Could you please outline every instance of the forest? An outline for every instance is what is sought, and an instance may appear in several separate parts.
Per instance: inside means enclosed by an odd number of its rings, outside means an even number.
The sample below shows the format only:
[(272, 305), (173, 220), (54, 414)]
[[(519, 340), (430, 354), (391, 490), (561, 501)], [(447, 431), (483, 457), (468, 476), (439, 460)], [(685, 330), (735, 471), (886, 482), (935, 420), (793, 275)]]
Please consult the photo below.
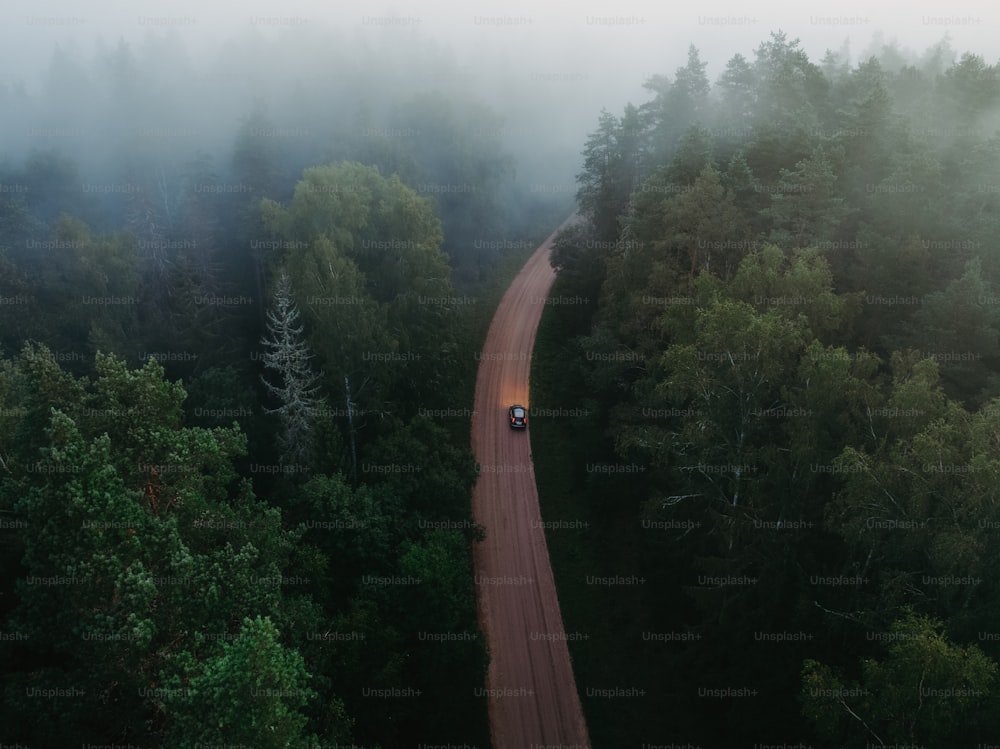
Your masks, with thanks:
[[(484, 685), (487, 653), (476, 618), (471, 549), (480, 532), (471, 520), (470, 495), (478, 470), (468, 444), (476, 356), (503, 278), (572, 210), (572, 195), (528, 193), (499, 134), (503, 117), (459, 86), (380, 84), (371, 76), (394, 77), (384, 61), (366, 77), (347, 70), (298, 82), (272, 80), (253, 90), (206, 95), (167, 39), (161, 46), (109, 45), (93, 59), (59, 48), (41, 90), (0, 86), (0, 106), (12, 129), (0, 163), (0, 601), (1, 742), (26, 746), (290, 747), (489, 743)], [(223, 58), (245, 75), (269, 55), (265, 40), (246, 41)], [(424, 49), (413, 76), (439, 63)]]
[[(471, 550), (483, 531), (472, 522), (470, 499), (479, 469), (468, 442), (477, 357), (499, 296), (528, 255), (574, 208), (555, 176), (541, 190), (530, 187), (548, 165), (519, 163), (502, 137), (506, 121), (432, 49), (366, 66), (369, 49), (318, 43), (297, 50), (313, 64), (281, 72), (263, 38), (234, 40), (204, 77), (169, 36), (149, 45), (104, 44), (93, 59), (59, 47), (38, 91), (0, 82), (0, 363), (0, 743), (29, 746), (260, 747), (491, 745), (484, 688), (488, 653), (477, 621)], [(1000, 67), (942, 42), (913, 59), (889, 43), (859, 61), (840, 50), (811, 61), (797, 40), (777, 30), (750, 53), (733, 55), (713, 81), (696, 46), (680, 69), (646, 79), (647, 101), (600, 115), (580, 151), (575, 200), (583, 220), (560, 235), (552, 255), (557, 274), (533, 355), (530, 413), (533, 463), (566, 633), (578, 687), (594, 746), (966, 747), (1000, 742), (998, 683), (1000, 509)]]
[[(734, 54), (713, 82), (695, 46), (675, 74), (647, 79), (648, 101), (601, 114), (584, 150), (577, 199), (588, 221), (561, 235), (552, 257), (559, 274), (552, 295), (579, 301), (546, 310), (532, 372), (532, 408), (572, 415), (533, 422), (533, 447), (543, 514), (568, 528), (548, 535), (567, 631), (591, 634), (569, 644), (594, 746), (972, 747), (992, 745), (1000, 734), (997, 562), (1000, 545), (1000, 68), (971, 53), (957, 54), (945, 40), (911, 60), (890, 44), (856, 64), (834, 50), (813, 62), (795, 39), (775, 31), (749, 55)], [(620, 686), (621, 697), (598, 687)]]

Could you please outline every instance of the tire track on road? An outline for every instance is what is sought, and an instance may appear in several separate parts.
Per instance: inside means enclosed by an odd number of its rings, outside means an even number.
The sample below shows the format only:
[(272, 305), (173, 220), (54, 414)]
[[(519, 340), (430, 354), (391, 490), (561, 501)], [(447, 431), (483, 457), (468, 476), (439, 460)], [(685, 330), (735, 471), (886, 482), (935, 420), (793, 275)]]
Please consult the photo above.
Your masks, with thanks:
[(525, 432), (509, 429), (505, 409), (515, 401), (529, 408), (529, 382), (532, 351), (544, 304), (556, 275), (549, 261), (552, 243), (559, 231), (577, 219), (574, 213), (530, 257), (501, 300), (484, 343), (477, 376), (471, 430), (472, 449), (482, 468), (473, 493), (473, 519), (485, 528), (485, 540), (475, 545), (474, 558), (479, 619), (490, 653), (487, 681), (490, 729), (494, 749), (526, 749), (534, 744), (591, 747), (575, 681), (544, 533), (530, 451), (530, 424)]

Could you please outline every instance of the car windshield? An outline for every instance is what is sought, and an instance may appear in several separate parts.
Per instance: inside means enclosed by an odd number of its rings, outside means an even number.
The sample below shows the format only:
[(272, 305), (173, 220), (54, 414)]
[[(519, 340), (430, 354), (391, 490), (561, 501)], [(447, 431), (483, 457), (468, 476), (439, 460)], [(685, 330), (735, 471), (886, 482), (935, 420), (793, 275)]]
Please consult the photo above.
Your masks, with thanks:
[(523, 418), (524, 414), (524, 410), (520, 408), (515, 408), (514, 410), (514, 414), (516, 418)]

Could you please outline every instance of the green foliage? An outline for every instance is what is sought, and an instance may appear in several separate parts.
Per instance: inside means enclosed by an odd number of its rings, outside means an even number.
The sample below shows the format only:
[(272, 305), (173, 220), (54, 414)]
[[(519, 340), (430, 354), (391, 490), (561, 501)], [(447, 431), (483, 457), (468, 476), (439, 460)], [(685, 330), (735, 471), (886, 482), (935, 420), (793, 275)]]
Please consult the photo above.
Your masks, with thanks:
[[(477, 626), (475, 592), (468, 582), (473, 573), (472, 558), (465, 534), (455, 530), (432, 530), (422, 540), (405, 544), (400, 559), (400, 572), (404, 578), (420, 582), (402, 586), (403, 590), (394, 603), (397, 618), (407, 621), (405, 628), (411, 639), (409, 650), (412, 657), (403, 672), (406, 682), (420, 685), (422, 706), (402, 708), (399, 713), (413, 721), (424, 709), (434, 716), (431, 729), (449, 741), (477, 740), (481, 730), (471, 718), (477, 702), (476, 689), (481, 687), (473, 675), (480, 669), (485, 669), (488, 661), (486, 650)], [(417, 642), (411, 642), (415, 632)]]
[[(42, 449), (38, 469), (50, 471), (38, 484), (27, 489), (13, 509), (33, 531), (26, 535), (23, 562), (31, 574), (23, 581), (20, 593), (22, 608), (18, 618), (24, 627), (41, 627), (61, 648), (72, 649), (74, 636), (89, 633), (136, 634), (140, 647), (147, 648), (156, 628), (141, 613), (149, 610), (155, 588), (142, 562), (141, 540), (149, 535), (149, 519), (110, 464), (110, 441), (105, 434), (88, 446), (70, 417), (55, 411), (48, 430), (50, 447)], [(65, 588), (47, 584), (31, 584), (33, 580), (66, 579)]]
[[(918, 61), (879, 39), (853, 64), (846, 46), (814, 64), (796, 41), (777, 31), (750, 56), (734, 55), (705, 99), (696, 49), (675, 79), (652, 75), (642, 112), (643, 176), (637, 185), (621, 179), (623, 117), (603, 111), (586, 150), (579, 202), (589, 222), (563, 237), (556, 256), (557, 288), (599, 287), (596, 304), (571, 325), (564, 311), (547, 311), (568, 340), (554, 341), (535, 373), (549, 399), (594, 410), (585, 428), (547, 449), (565, 462), (635, 466), (609, 499), (609, 483), (582, 471), (550, 482), (593, 520), (585, 556), (604, 569), (642, 570), (646, 584), (621, 616), (619, 642), (649, 631), (692, 631), (704, 636), (675, 650), (644, 648), (599, 665), (584, 656), (584, 666), (611, 680), (653, 673), (678, 708), (669, 717), (612, 715), (588, 706), (616, 737), (642, 723), (641, 735), (686, 731), (706, 744), (729, 745), (752, 733), (762, 744), (796, 735), (825, 746), (971, 744), (996, 731), (990, 691), (998, 648), (989, 636), (997, 615), (997, 399), (1000, 329), (995, 314), (998, 145), (988, 124), (999, 92), (994, 67), (972, 54), (957, 58), (945, 39)], [(693, 683), (729, 682), (738, 674), (753, 674), (768, 703), (683, 701)], [(584, 612), (606, 606), (604, 596), (588, 591), (575, 604), (579, 629), (604, 626)], [(947, 699), (914, 691), (923, 673), (938, 688), (979, 689)], [(768, 645), (766, 633), (799, 630), (803, 644)], [(870, 690), (863, 700), (826, 699), (855, 682)], [(880, 653), (872, 640), (897, 637), (899, 646)], [(712, 578), (752, 581), (712, 586)]]
[(984, 277), (981, 260), (974, 259), (967, 262), (965, 274), (949, 283), (945, 289), (927, 295), (913, 317), (912, 324), (903, 339), (908, 346), (920, 349), (925, 355), (939, 359), (942, 378), (948, 393), (954, 398), (968, 392), (972, 404), (977, 406), (996, 392), (996, 369), (1000, 361), (1000, 311), (993, 302), (996, 298), (991, 283)]
[(582, 333), (596, 308), (596, 303), (606, 276), (607, 261), (612, 247), (592, 240), (586, 230), (577, 223), (559, 234), (553, 245), (550, 263), (563, 280), (564, 287), (568, 295), (579, 303), (572, 305), (579, 318)]
[[(762, 431), (768, 421), (758, 416), (782, 405), (780, 384), (786, 382), (805, 343), (803, 327), (799, 322), (786, 320), (774, 311), (758, 316), (750, 306), (740, 302), (715, 300), (696, 318), (694, 339), (689, 343), (677, 343), (664, 352), (660, 362), (664, 376), (655, 391), (677, 406), (689, 407), (694, 412), (676, 438), (678, 443), (674, 450), (681, 457), (676, 468), (691, 479), (683, 483), (694, 491), (697, 486), (705, 497), (737, 505), (740, 501), (754, 503), (756, 492), (748, 489), (759, 484), (758, 476), (770, 462), (771, 442)], [(691, 459), (696, 455), (708, 466), (707, 470)]]
[(701, 269), (714, 270), (715, 274), (725, 279), (734, 271), (741, 257), (740, 248), (745, 246), (748, 238), (745, 221), (721, 183), (719, 173), (707, 165), (696, 178), (690, 188), (669, 204), (664, 216), (664, 223), (673, 230), (669, 240), (671, 251), (677, 252), (688, 261), (683, 264), (689, 267), (689, 277), (693, 279), (695, 272)]
[(975, 645), (965, 647), (951, 642), (942, 632), (942, 622), (915, 614), (911, 611), (892, 625), (884, 638), (890, 642), (882, 659), (863, 659), (859, 681), (845, 681), (826, 665), (809, 659), (803, 663), (802, 709), (829, 745), (860, 747), (872, 744), (953, 745), (975, 740), (985, 726), (981, 720), (982, 712), (989, 704), (998, 666)]
[(304, 527), (303, 541), (312, 545), (321, 556), (317, 561), (316, 573), (323, 576), (316, 581), (315, 596), (330, 608), (342, 606), (348, 595), (356, 592), (363, 576), (390, 572), (390, 564), (402, 534), (402, 524), (398, 518), (402, 503), (391, 493), (364, 485), (352, 488), (341, 475), (323, 476), (314, 476), (302, 486), (290, 509), (290, 520)]
[(455, 447), (446, 440), (447, 431), (426, 413), (415, 417), (404, 426), (400, 425), (389, 434), (372, 445), (362, 471), (366, 482), (385, 486), (392, 494), (404, 502), (408, 510), (422, 517), (437, 519), (463, 517), (469, 513), (468, 496), (477, 476), (475, 460), (468, 449)]
[[(0, 526), (0, 625), (28, 639), (0, 642), (6, 738), (29, 745), (245, 743), (272, 747), (361, 742), (395, 746), (420, 735), (454, 743), (485, 742), (484, 702), (472, 697), (487, 664), (475, 623), (468, 496), (476, 468), (457, 426), (426, 414), (454, 404), (456, 385), (472, 371), (452, 282), (482, 284), (500, 257), (486, 243), (509, 236), (516, 209), (544, 224), (544, 210), (512, 195), (513, 171), (500, 143), (501, 118), (473, 100), (414, 90), (408, 77), (392, 84), (401, 99), (370, 98), (369, 73), (335, 62), (331, 90), (316, 98), (304, 86), (255, 104), (238, 131), (230, 161), (185, 153), (187, 138), (139, 138), (141, 128), (186, 124), (167, 112), (161, 83), (146, 87), (143, 60), (123, 41), (110, 53), (108, 72), (87, 76), (68, 53), (55, 59), (45, 90), (75, 117), (87, 101), (105, 100), (123, 159), (94, 171), (55, 151), (35, 152), (0, 177), (28, 191), (0, 196), (0, 286), (3, 352), (22, 352), (0, 362), (0, 516), (17, 522)], [(578, 673), (655, 684), (669, 711), (586, 709), (627, 729), (598, 728), (593, 736), (688, 735), (724, 747), (753, 734), (764, 745), (797, 736), (832, 747), (874, 744), (971, 745), (994, 733), (995, 623), (1000, 614), (998, 326), (993, 297), (998, 272), (1000, 138), (989, 135), (1000, 93), (996, 66), (941, 42), (918, 59), (879, 39), (853, 62), (847, 45), (816, 62), (780, 30), (749, 54), (732, 56), (713, 87), (696, 47), (673, 75), (648, 78), (649, 101), (602, 114), (584, 146), (578, 198), (586, 219), (556, 242), (557, 289), (589, 301), (545, 312), (557, 332), (539, 375), (554, 406), (585, 410), (560, 435), (565, 504), (594, 523), (567, 548), (574, 575), (589, 567), (637, 570), (647, 579), (631, 593), (578, 591), (573, 612), (603, 619), (571, 630), (615, 633), (597, 658), (576, 647)], [(316, 408), (310, 480), (259, 474), (273, 459), (251, 350), (263, 332), (268, 274), (287, 264), (329, 407)], [(719, 702), (691, 697), (692, 685), (732, 683), (734, 674), (753, 675), (767, 699)], [(78, 187), (92, 176), (136, 186), (123, 200), (103, 200)], [(422, 699), (371, 700), (358, 687), (420, 686)], [(26, 91), (0, 90), (14, 123), (37, 103)], [(640, 632), (669, 630), (704, 635), (681, 646), (641, 640)], [(610, 479), (582, 466), (624, 462), (642, 470)], [(814, 633), (803, 643), (760, 643), (757, 632)], [(29, 689), (80, 687), (81, 696), (38, 700)], [(316, 138), (274, 138), (285, 125), (305, 126)], [(420, 579), (415, 585), (374, 585), (378, 574)], [(752, 577), (752, 585), (712, 585), (704, 577)], [(187, 363), (148, 361), (149, 353), (194, 355)], [(469, 635), (457, 643), (426, 640), (421, 632)], [(247, 299), (237, 306), (204, 301), (231, 292)], [(225, 180), (241, 188), (230, 196), (203, 189)], [(381, 137), (384, 124), (409, 135)]]
[(772, 32), (768, 41), (761, 43), (755, 51), (753, 65), (756, 76), (759, 81), (759, 99), (756, 110), (759, 120), (768, 120), (774, 123), (775, 130), (795, 127), (810, 128), (816, 125), (824, 111), (824, 100), (830, 85), (817, 65), (811, 62), (800, 46), (799, 39), (789, 40), (783, 31)]
[[(17, 337), (5, 339), (15, 349), (28, 340), (44, 341), (67, 362), (85, 361), (101, 348), (134, 359), (139, 348), (138, 304), (140, 293), (139, 258), (132, 240), (126, 233), (95, 235), (83, 220), (61, 213), (50, 229), (23, 241), (32, 251), (32, 259), (8, 264), (0, 262), (0, 288), (15, 301), (4, 302), (11, 308), (12, 326), (5, 337), (19, 329)], [(82, 366), (72, 366), (78, 373)]]
[(786, 246), (803, 247), (828, 238), (845, 215), (844, 199), (838, 196), (835, 187), (836, 175), (832, 163), (822, 147), (818, 146), (809, 157), (798, 162), (792, 170), (782, 169), (771, 196), (770, 215), (773, 221), (772, 239)]
[(221, 644), (220, 653), (198, 664), (186, 653), (179, 654), (177, 660), (181, 673), (165, 679), (166, 707), (175, 717), (168, 734), (171, 742), (179, 746), (199, 744), (242, 743), (274, 749), (284, 749), (318, 743), (317, 737), (306, 733), (306, 718), (300, 709), (317, 694), (307, 686), (309, 677), (301, 655), (284, 647), (279, 640), (279, 632), (269, 618), (245, 618), (236, 639)]
[(242, 381), (239, 371), (232, 366), (208, 368), (185, 385), (187, 396), (184, 402), (186, 423), (207, 428), (227, 426), (236, 421), (244, 432), (248, 432), (253, 424), (257, 402), (255, 392)]
[[(155, 689), (144, 692), (175, 659), (200, 669), (213, 646), (248, 616), (281, 611), (281, 579), (292, 549), (292, 536), (281, 529), (281, 513), (257, 501), (247, 482), (238, 482), (231, 462), (245, 451), (245, 440), (237, 429), (184, 427), (182, 410), (183, 388), (164, 379), (162, 368), (152, 359), (141, 369), (131, 370), (113, 356), (98, 355), (94, 381), (79, 381), (61, 372), (48, 350), (26, 347), (21, 356), (5, 365), (5, 402), (32, 403), (19, 412), (14, 433), (24, 436), (0, 489), (0, 506), (11, 509), (22, 526), (23, 574), (17, 584), (18, 601), (6, 624), (28, 635), (17, 670), (21, 681), (56, 657), (60, 666), (39, 683), (62, 681), (83, 690), (94, 720), (82, 717), (70, 725), (95, 742), (122, 733), (137, 714), (147, 713), (168, 721), (185, 717), (166, 714)], [(39, 725), (26, 702), (10, 704), (4, 722), (23, 720), (27, 730)], [(109, 711), (106, 705), (122, 703), (129, 710)]]
[(641, 178), (638, 166), (640, 144), (632, 132), (637, 125), (636, 115), (629, 110), (621, 120), (603, 109), (596, 130), (588, 139), (583, 150), (583, 169), (576, 178), (580, 186), (577, 193), (577, 200), (582, 214), (592, 222), (597, 240), (606, 242), (615, 240), (620, 230), (620, 219), (626, 212), (630, 194), (638, 185)]
[(457, 360), (457, 319), (447, 259), (441, 250), (442, 232), (430, 201), (403, 184), (397, 176), (383, 178), (376, 169), (353, 162), (306, 169), (288, 208), (267, 200), (261, 205), (265, 222), (276, 235), (296, 246), (287, 256), (288, 272), (311, 334), (311, 347), (320, 354), (328, 378), (326, 390), (340, 400), (345, 375), (352, 379), (360, 410), (393, 411), (393, 405), (412, 404), (447, 392), (454, 381), (447, 375)]
[(707, 63), (701, 60), (699, 50), (693, 45), (689, 45), (686, 65), (677, 69), (672, 83), (662, 76), (655, 76), (643, 85), (655, 94), (654, 98), (640, 109), (648, 123), (649, 135), (653, 157), (659, 161), (674, 148), (679, 137), (688, 128), (706, 119), (709, 112), (709, 96), (710, 86), (706, 73)]
[(766, 245), (762, 250), (752, 253), (741, 263), (730, 287), (733, 296), (752, 305), (760, 312), (775, 311), (789, 319), (804, 317), (809, 329), (814, 336), (828, 340), (848, 330), (853, 317), (860, 311), (860, 295), (839, 295), (833, 292), (833, 275), (826, 260), (816, 250), (795, 250), (788, 256), (774, 245)]
[(461, 532), (445, 530), (432, 532), (426, 542), (407, 544), (401, 556), (401, 570), (404, 576), (420, 581), (419, 588), (414, 588), (400, 603), (401, 609), (407, 611), (408, 623), (415, 631), (461, 632), (470, 623), (469, 614), (474, 609), (474, 593), (468, 584), (471, 556)]
[[(282, 85), (263, 63), (274, 52), (261, 36), (228, 47), (221, 67), (271, 81), (243, 118), (233, 117), (226, 97), (206, 105), (194, 119), (183, 105), (200, 84), (175, 39), (156, 39), (141, 48), (120, 42), (90, 64), (71, 51), (58, 50), (39, 94), (0, 85), (4, 110), (24, 142), (89, 110), (82, 128), (115, 141), (114, 155), (68, 136), (62, 151), (21, 152), (12, 141), (11, 163), (0, 166), (0, 629), (27, 628), (27, 642), (0, 640), (5, 738), (28, 745), (197, 744), (207, 712), (254, 717), (262, 735), (216, 730), (212, 740), (306, 747), (315, 743), (394, 745), (417, 736), (487, 742), (485, 701), (472, 698), (486, 668), (481, 642), (445, 650), (447, 667), (434, 670), (439, 652), (407, 625), (398, 589), (382, 590), (360, 582), (365, 574), (399, 574), (403, 551), (424, 543), (426, 521), (454, 523), (468, 532), (440, 558), (458, 570), (453, 611), (464, 631), (475, 632), (467, 543), (476, 535), (467, 521), (474, 467), (460, 421), (414, 416), (455, 406), (456, 391), (472, 393), (473, 352), (482, 342), (458, 334), (469, 331), (468, 298), (455, 295), (489, 285), (498, 260), (516, 260), (496, 248), (528, 245), (571, 209), (569, 199), (516, 189), (502, 118), (472, 96), (420, 91), (413, 84), (453, 72), (435, 62), (406, 79), (353, 67), (340, 44), (322, 44), (324, 75), (319, 96), (312, 80)], [(258, 343), (265, 331), (269, 275), (285, 262), (294, 269), (297, 300), (328, 403), (311, 409), (313, 448), (296, 466), (321, 480), (275, 472), (272, 432), (277, 428), (264, 404)], [(198, 682), (204, 694), (220, 695), (256, 664), (237, 648), (223, 654), (219, 642), (234, 642), (245, 621), (270, 620), (283, 634), (281, 655), (257, 634), (270, 662), (296, 674), (295, 650), (317, 696), (302, 702), (221, 704), (213, 698), (200, 713), (191, 695), (162, 688)], [(397, 686), (429, 673), (438, 677), (438, 695), (393, 724), (379, 700), (363, 699), (357, 685)], [(418, 462), (426, 486), (412, 477), (361, 471), (363, 464)], [(346, 644), (313, 639), (329, 626), (354, 627), (369, 639)], [(86, 698), (34, 699), (26, 689), (80, 686)], [(41, 586), (32, 575), (93, 574), (88, 584)], [(637, 148), (645, 148), (637, 110), (625, 127)], [(468, 695), (457, 720), (445, 684)], [(52, 471), (53, 461), (70, 461), (74, 470)], [(89, 185), (129, 186), (102, 194)]]

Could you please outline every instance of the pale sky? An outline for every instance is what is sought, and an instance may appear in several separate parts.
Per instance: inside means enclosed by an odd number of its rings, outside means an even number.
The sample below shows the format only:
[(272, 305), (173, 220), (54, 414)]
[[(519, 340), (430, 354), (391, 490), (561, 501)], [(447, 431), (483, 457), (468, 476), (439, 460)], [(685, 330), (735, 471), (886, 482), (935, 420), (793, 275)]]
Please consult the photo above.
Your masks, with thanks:
[(578, 1), (564, 2), (418, 0), (388, 4), (350, 0), (250, 0), (222, 3), (203, 0), (4, 0), (0, 6), (0, 78), (28, 77), (48, 60), (54, 43), (75, 35), (86, 49), (93, 38), (141, 40), (145, 34), (174, 27), (195, 51), (250, 26), (265, 34), (280, 33), (298, 24), (312, 27), (327, 24), (342, 30), (387, 35), (404, 44), (415, 34), (450, 44), (468, 66), (500, 69), (505, 58), (540, 75), (585, 81), (597, 86), (613, 80), (619, 93), (651, 73), (670, 73), (684, 61), (688, 44), (695, 44), (709, 63), (709, 78), (714, 79), (735, 51), (748, 55), (773, 30), (781, 28), (791, 37), (798, 37), (811, 58), (818, 61), (828, 47), (836, 49), (849, 37), (854, 55), (866, 48), (877, 31), (904, 48), (922, 51), (949, 33), (955, 50), (979, 53), (991, 64), (1000, 60), (998, 6), (982, 2), (911, 2), (900, 8), (856, 0), (809, 3), (764, 1), (671, 3), (663, 0)]
[[(854, 65), (877, 35), (919, 55), (948, 34), (954, 51), (980, 53), (990, 65), (1000, 61), (1000, 6), (979, 2), (911, 2), (900, 8), (858, 0), (793, 3), (776, 1), (672, 3), (668, 0), (488, 1), (420, 0), (390, 3), (349, 0), (247, 0), (223, 3), (201, 0), (0, 0), (0, 84), (21, 81), (32, 91), (34, 78), (44, 72), (56, 44), (75, 40), (86, 57), (93, 55), (97, 38), (112, 46), (122, 37), (137, 47), (148, 34), (177, 33), (193, 60), (214, 58), (222, 52), (221, 41), (251, 29), (266, 36), (332, 28), (349, 37), (380, 39), (401, 50), (428, 39), (452, 49), (459, 68), (480, 85), (482, 98), (515, 125), (532, 119), (543, 123), (575, 150), (594, 126), (602, 106), (619, 115), (627, 101), (638, 105), (650, 97), (641, 85), (652, 74), (672, 75), (686, 60), (689, 43), (698, 47), (713, 83), (735, 52), (752, 59), (753, 50), (776, 29), (798, 39), (812, 60), (818, 63), (827, 49), (840, 49), (848, 39)], [(295, 69), (304, 62), (291, 56), (273, 63)], [(537, 112), (539, 100), (554, 104), (550, 113)]]

